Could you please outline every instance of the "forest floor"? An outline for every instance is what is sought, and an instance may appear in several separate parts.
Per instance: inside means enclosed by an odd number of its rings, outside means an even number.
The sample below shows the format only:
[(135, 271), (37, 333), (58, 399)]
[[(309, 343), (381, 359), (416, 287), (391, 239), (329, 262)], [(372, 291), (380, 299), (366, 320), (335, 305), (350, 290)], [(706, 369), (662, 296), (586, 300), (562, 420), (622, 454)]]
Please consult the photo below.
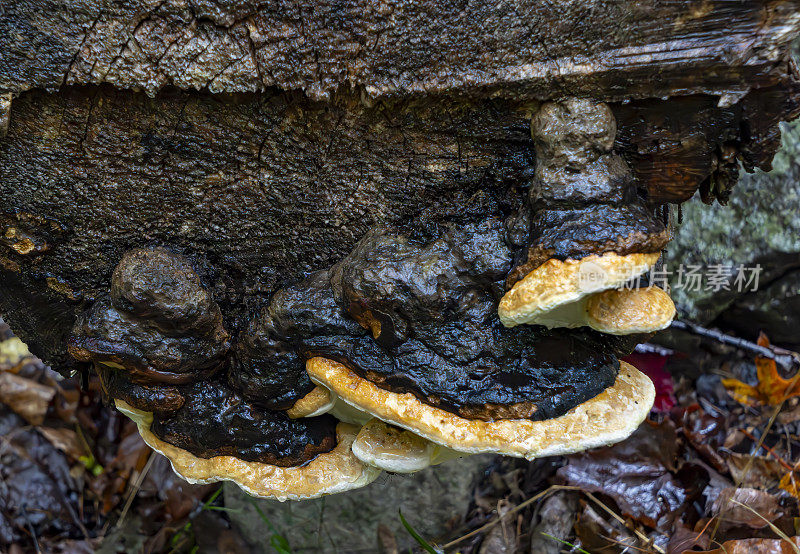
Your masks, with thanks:
[[(755, 343), (684, 325), (683, 329), (701, 337), (700, 346), (687, 353), (657, 347), (632, 355), (629, 361), (650, 375), (657, 387), (657, 402), (648, 420), (625, 442), (579, 454), (531, 461), (497, 457), (476, 485), (465, 518), (456, 522), (448, 540), (433, 544), (419, 536), (417, 551), (490, 554), (519, 552), (658, 553), (800, 553), (800, 356), (771, 346), (764, 335)], [(91, 552), (244, 553), (252, 550), (230, 521), (220, 485), (189, 485), (173, 474), (166, 460), (145, 446), (132, 423), (104, 402), (97, 380), (86, 374), (63, 379), (41, 364), (0, 320), (0, 551), (12, 554), (27, 552)], [(292, 552), (291, 530), (276, 529), (265, 520), (265, 534), (276, 553)], [(384, 529), (377, 533), (376, 549), (391, 554), (406, 540)]]

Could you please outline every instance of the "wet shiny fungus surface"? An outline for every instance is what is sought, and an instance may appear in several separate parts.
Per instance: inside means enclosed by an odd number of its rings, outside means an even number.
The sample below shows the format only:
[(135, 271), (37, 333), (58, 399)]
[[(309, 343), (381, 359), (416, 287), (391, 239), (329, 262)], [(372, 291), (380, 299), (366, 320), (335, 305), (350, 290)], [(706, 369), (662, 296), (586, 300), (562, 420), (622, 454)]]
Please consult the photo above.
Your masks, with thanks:
[[(613, 383), (618, 369), (617, 357), (631, 350), (637, 339), (610, 337), (584, 330), (547, 330), (537, 325), (506, 329), (497, 320), (496, 307), (510, 256), (503, 240), (503, 222), (492, 218), (478, 223), (444, 229), (440, 237), (423, 245), (389, 229), (377, 229), (363, 238), (350, 255), (328, 271), (316, 272), (306, 280), (279, 291), (240, 340), (232, 376), (255, 401), (268, 389), (286, 395), (291, 383), (301, 380), (304, 358), (323, 356), (338, 360), (381, 387), (396, 392), (411, 392), (427, 403), (471, 418), (491, 419), (508, 417), (553, 418), (598, 394)], [(254, 370), (271, 356), (285, 379), (282, 383), (267, 382), (276, 374)], [(293, 348), (299, 355), (293, 369), (281, 363)]]
[(619, 368), (618, 357), (629, 353), (642, 337), (605, 335), (586, 329), (549, 329), (532, 325), (504, 328), (497, 317), (497, 305), (509, 284), (550, 257), (577, 257), (610, 250), (622, 253), (660, 250), (668, 235), (636, 188), (629, 167), (612, 149), (616, 126), (609, 107), (585, 99), (544, 104), (530, 123), (537, 156), (523, 207), (509, 211), (488, 196), (477, 194), (464, 209), (441, 220), (427, 216), (401, 225), (376, 225), (364, 234), (349, 253), (331, 266), (281, 284), (269, 297), (249, 298), (233, 320), (225, 321), (206, 280), (187, 257), (160, 246), (128, 250), (114, 271), (109, 295), (100, 297), (75, 325), (69, 352), (78, 360), (94, 362), (110, 394), (154, 414), (153, 432), (163, 440), (203, 457), (225, 454), (280, 465), (300, 464), (335, 446), (335, 420), (328, 416), (291, 420), (285, 412), (314, 387), (305, 370), (305, 360), (320, 355), (340, 362), (379, 387), (398, 393), (411, 393), (424, 402), (467, 418), (489, 420), (515, 418), (542, 420), (558, 417), (613, 385)]
[(187, 397), (183, 407), (169, 414), (155, 417), (151, 429), (161, 439), (201, 457), (207, 458), (218, 455), (231, 455), (246, 461), (252, 461), (287, 467), (299, 465), (313, 458), (318, 454), (330, 451), (336, 444), (336, 419), (327, 415), (311, 418), (291, 419), (283, 411), (271, 411), (252, 405), (222, 382), (201, 382), (183, 387), (182, 393)]

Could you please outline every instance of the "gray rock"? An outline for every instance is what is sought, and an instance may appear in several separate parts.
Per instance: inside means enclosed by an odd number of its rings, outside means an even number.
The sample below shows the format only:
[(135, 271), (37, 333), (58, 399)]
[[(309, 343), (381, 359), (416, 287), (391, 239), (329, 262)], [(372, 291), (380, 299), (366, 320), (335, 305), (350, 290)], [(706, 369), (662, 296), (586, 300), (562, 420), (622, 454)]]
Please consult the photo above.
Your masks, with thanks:
[(718, 323), (722, 326), (736, 331), (744, 337), (754, 329), (765, 330), (772, 342), (794, 349), (800, 349), (800, 291), (800, 270), (794, 270), (765, 288), (737, 299), (735, 303), (719, 316)]
[[(728, 206), (706, 206), (696, 199), (683, 205), (683, 219), (665, 255), (666, 270), (676, 272), (680, 264), (702, 266), (705, 275), (713, 265), (730, 265), (733, 272), (729, 281), (731, 290), (713, 290), (704, 278), (702, 290), (690, 290), (679, 286), (675, 273), (671, 275), (672, 296), (681, 315), (704, 324), (718, 324), (751, 336), (759, 330), (764, 330), (777, 341), (792, 341), (792, 331), (800, 327), (800, 218), (800, 165), (794, 161), (800, 156), (800, 120), (782, 125), (783, 135), (782, 148), (775, 157), (772, 170), (768, 173), (757, 170), (755, 174), (743, 176), (734, 190)], [(741, 264), (747, 267), (761, 266), (758, 290), (738, 292), (734, 282), (736, 268)]]
[(226, 484), (224, 495), (226, 506), (234, 510), (229, 515), (246, 540), (255, 546), (256, 552), (273, 552), (268, 543), (273, 533), (253, 505), (257, 505), (278, 533), (289, 541), (293, 552), (327, 552), (350, 553), (378, 551), (377, 533), (379, 524), (383, 524), (394, 533), (401, 552), (414, 542), (400, 522), (398, 510), (402, 510), (404, 516), (419, 534), (430, 541), (442, 536), (461, 522), (469, 506), (475, 481), (492, 459), (490, 455), (464, 457), (411, 475), (382, 475), (370, 485), (358, 490), (307, 501), (282, 503), (269, 500), (251, 499), (235, 485)]

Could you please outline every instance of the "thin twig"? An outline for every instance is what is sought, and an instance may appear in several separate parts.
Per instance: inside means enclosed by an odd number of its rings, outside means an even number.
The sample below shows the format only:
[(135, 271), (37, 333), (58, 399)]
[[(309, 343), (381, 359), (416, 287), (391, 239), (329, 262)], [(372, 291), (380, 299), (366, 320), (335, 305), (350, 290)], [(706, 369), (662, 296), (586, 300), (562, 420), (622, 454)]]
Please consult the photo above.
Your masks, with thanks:
[(25, 521), (28, 527), (28, 530), (33, 541), (36, 553), (39, 554), (43, 554), (39, 544), (35, 529), (30, 520), (28, 516), (27, 510), (25, 508), (25, 503), (21, 507), (21, 513), (25, 519)]
[[(795, 469), (789, 464), (781, 457), (769, 446), (761, 446), (778, 461), (780, 465), (789, 471), (793, 471)], [(746, 429), (740, 429), (741, 432), (749, 439), (754, 442), (759, 440)]]
[(691, 322), (676, 319), (671, 323), (670, 328), (684, 331), (688, 333), (706, 338), (712, 339), (720, 343), (728, 345), (759, 356), (771, 359), (786, 369), (789, 369), (796, 365), (800, 365), (800, 355), (796, 352), (773, 346), (762, 346), (756, 343), (737, 337), (729, 335), (717, 330), (706, 328)]
[(800, 554), (800, 547), (793, 541), (780, 529), (773, 523), (760, 514), (754, 509), (732, 498), (731, 497), (730, 502), (737, 504), (748, 510), (764, 521), (779, 537), (790, 545), (796, 554)]
[[(625, 547), (625, 549), (631, 548), (637, 551), (647, 553), (653, 552), (650, 550), (646, 550), (642, 548), (635, 546), (632, 544), (628, 544), (622, 541), (617, 540), (611, 537), (604, 535), (598, 533), (599, 536), (604, 539), (615, 545)], [(627, 535), (628, 538), (633, 539), (630, 535)]]
[[(634, 528), (630, 528), (626, 523), (626, 521), (588, 491), (583, 491), (587, 496), (597, 504), (605, 511), (614, 518), (621, 524), (635, 533), (638, 538), (646, 544), (651, 542), (649, 538), (640, 531)], [(666, 554), (666, 552), (660, 547), (654, 544), (649, 545), (657, 552), (660, 554)]]
[(152, 451), (151, 451), (144, 467), (136, 478), (129, 495), (124, 506), (121, 514), (115, 526), (116, 528), (120, 528), (132, 504), (135, 497), (139, 491), (142, 483), (156, 457)]
[(675, 350), (651, 343), (640, 343), (635, 346), (634, 351), (635, 353), (644, 354), (656, 354), (662, 356), (670, 356), (675, 354)]
[(570, 490), (582, 492), (607, 512), (626, 528), (634, 532), (638, 538), (653, 549), (660, 554), (665, 554), (664, 550), (658, 546), (651, 543), (647, 536), (637, 529), (628, 527), (624, 519), (589, 492), (577, 486), (557, 485), (552, 485), (547, 489), (526, 500), (512, 509), (502, 516), (496, 517), (491, 521), (476, 529), (444, 545), (442, 548), (446, 549), (459, 543), (466, 539), (490, 529), (499, 523), (505, 518), (523, 509), (532, 503), (558, 490)]
[[(576, 490), (580, 492), (581, 488), (576, 486), (556, 485), (552, 485), (547, 489), (526, 500), (507, 512), (503, 517), (511, 515), (523, 509), (532, 503), (557, 490)], [(471, 537), (490, 529), (501, 522), (502, 517), (494, 517), (491, 521), (476, 529), (444, 545), (442, 548), (445, 549), (455, 545)]]

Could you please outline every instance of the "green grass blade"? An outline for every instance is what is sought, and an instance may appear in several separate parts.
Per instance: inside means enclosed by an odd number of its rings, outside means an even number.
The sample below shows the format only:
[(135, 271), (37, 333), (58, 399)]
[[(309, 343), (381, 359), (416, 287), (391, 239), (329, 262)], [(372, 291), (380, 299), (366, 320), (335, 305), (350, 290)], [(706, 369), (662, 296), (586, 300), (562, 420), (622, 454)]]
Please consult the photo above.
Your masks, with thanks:
[(273, 534), (270, 538), (270, 545), (280, 554), (292, 554), (291, 546), (285, 536), (279, 533), (275, 527), (266, 515), (260, 508), (252, 497), (246, 496), (247, 499), (256, 511), (259, 516)]
[(221, 485), (209, 498), (202, 506), (200, 512), (204, 511), (208, 509), (219, 496), (222, 492), (223, 488)]
[(544, 532), (541, 532), (542, 535), (569, 547), (575, 549), (582, 554), (591, 554), (583, 549), (578, 547), (575, 545)]
[(410, 524), (406, 520), (403, 515), (401, 510), (399, 510), (399, 515), (401, 522), (407, 531), (424, 550), (430, 554), (443, 554), (443, 551), (432, 546), (416, 532)]
[(291, 554), (291, 548), (289, 544), (287, 539), (283, 536), (278, 534), (273, 534), (270, 539), (270, 543), (273, 548), (280, 554)]

